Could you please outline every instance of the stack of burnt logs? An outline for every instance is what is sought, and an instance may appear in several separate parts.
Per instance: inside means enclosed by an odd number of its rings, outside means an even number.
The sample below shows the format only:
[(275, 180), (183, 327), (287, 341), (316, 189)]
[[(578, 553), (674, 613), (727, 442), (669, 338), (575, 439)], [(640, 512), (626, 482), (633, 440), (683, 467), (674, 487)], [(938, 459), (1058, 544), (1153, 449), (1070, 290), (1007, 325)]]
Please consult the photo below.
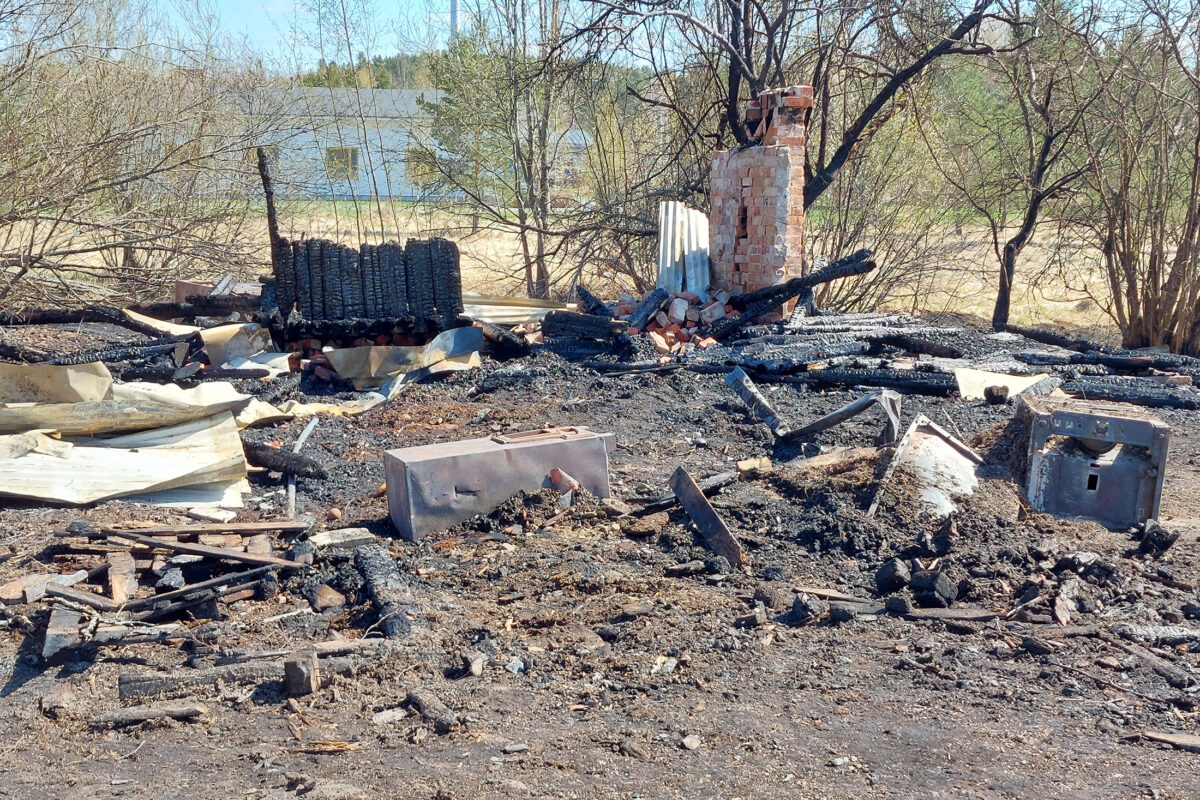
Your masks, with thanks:
[(273, 248), (276, 305), (287, 327), (314, 327), (303, 323), (340, 323), (344, 326), (358, 321), (363, 329), (378, 327), (381, 322), (391, 323), (397, 330), (417, 332), (436, 331), (454, 326), (463, 310), (459, 255), (455, 243), (438, 238), (427, 241), (410, 240), (403, 246), (396, 242), (375, 245), (363, 243), (356, 249), (324, 239), (291, 240), (280, 237)]

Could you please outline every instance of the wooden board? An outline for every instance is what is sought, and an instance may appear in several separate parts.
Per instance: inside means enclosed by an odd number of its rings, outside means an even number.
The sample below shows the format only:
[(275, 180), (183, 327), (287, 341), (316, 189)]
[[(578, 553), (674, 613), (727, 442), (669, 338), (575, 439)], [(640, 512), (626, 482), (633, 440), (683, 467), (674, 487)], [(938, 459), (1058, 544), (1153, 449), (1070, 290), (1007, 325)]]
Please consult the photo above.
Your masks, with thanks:
[(53, 584), (48, 584), (45, 591), (48, 596), (61, 598), (76, 603), (107, 612), (113, 612), (121, 609), (121, 604), (116, 602), (112, 599), (95, 593), (68, 586)]
[(1146, 730), (1141, 733), (1144, 739), (1156, 742), (1165, 743), (1177, 748), (1200, 753), (1200, 736)]
[(107, 554), (108, 572), (107, 576), (112, 600), (118, 604), (123, 604), (136, 594), (138, 587), (138, 583), (136, 575), (136, 563), (131, 553), (127, 551), (115, 551)]
[(78, 612), (63, 608), (54, 608), (51, 613), (45, 634), (42, 657), (47, 663), (55, 663), (62, 660), (60, 654), (64, 651), (77, 646), (80, 642), (80, 634), (79, 629), (81, 616)]
[(274, 565), (283, 568), (299, 569), (304, 565), (272, 556), (259, 555), (226, 548), (213, 547), (196, 543), (187, 543), (152, 537), (126, 531), (108, 533), (110, 537), (118, 537), (142, 544), (171, 551), (261, 565)]
[(94, 724), (116, 726), (138, 724), (149, 721), (164, 719), (186, 720), (207, 717), (209, 713), (209, 707), (198, 703), (178, 701), (179, 702), (167, 702), (121, 708), (103, 713), (95, 719)]
[(669, 485), (682, 506), (696, 525), (709, 548), (719, 555), (724, 556), (734, 568), (740, 569), (746, 567), (748, 563), (740, 544), (717, 514), (695, 482), (683, 467), (679, 467), (671, 477)]
[(308, 541), (317, 548), (330, 547), (336, 547), (352, 548), (358, 545), (374, 541), (378, 538), (365, 528), (359, 527), (330, 530), (314, 533), (308, 537)]
[(230, 533), (253, 534), (278, 531), (288, 533), (302, 533), (311, 527), (311, 523), (280, 520), (281, 521), (169, 525), (146, 528), (137, 528), (125, 529), (104, 527), (101, 531), (106, 534), (115, 533), (134, 533), (146, 536), (169, 536)]

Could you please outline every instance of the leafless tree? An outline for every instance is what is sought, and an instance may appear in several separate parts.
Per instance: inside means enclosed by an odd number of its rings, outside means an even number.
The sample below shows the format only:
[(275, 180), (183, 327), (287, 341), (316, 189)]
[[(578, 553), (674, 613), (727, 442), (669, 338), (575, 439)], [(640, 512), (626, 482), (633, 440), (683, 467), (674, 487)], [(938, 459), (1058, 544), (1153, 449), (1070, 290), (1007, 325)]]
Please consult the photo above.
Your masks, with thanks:
[(128, 296), (143, 296), (185, 269), (198, 272), (235, 268), (253, 261), (260, 243), (251, 239), (254, 227), (243, 224), (258, 200), (246, 190), (254, 174), (245, 154), (271, 120), (245, 115), (246, 99), (263, 83), (263, 76), (233, 65), (209, 46), (186, 47), (159, 31), (128, 22), (131, 7), (78, 0), (0, 0), (0, 207), (0, 301), (12, 303), (15, 295), (61, 304), (116, 290)]
[(1109, 82), (1102, 100), (1086, 120), (1085, 138), (1090, 159), (1086, 190), (1073, 199), (1071, 223), (1088, 234), (1099, 252), (1104, 287), (1084, 286), (1117, 322), (1126, 347), (1165, 345), (1176, 351), (1200, 356), (1200, 124), (1200, 5), (1145, 1), (1126, 11), (1131, 19), (1114, 45), (1125, 61), (1120, 80)]
[[(860, 151), (895, 111), (903, 90), (943, 56), (992, 54), (994, 48), (978, 39), (978, 31), (996, 0), (980, 0), (964, 15), (951, 3), (913, 5), (884, 3), (848, 4), (823, 0), (805, 6), (791, 0), (771, 4), (755, 0), (697, 0), (693, 3), (678, 3), (667, 0), (587, 0), (597, 11), (575, 35), (593, 36), (598, 49), (622, 48), (646, 54), (641, 37), (649, 30), (665, 30), (658, 38), (689, 45), (684, 69), (709, 71), (723, 111), (717, 139), (727, 133), (737, 146), (752, 143), (751, 129), (744, 117), (746, 102), (770, 87), (790, 83), (812, 83), (819, 98), (814, 111), (809, 110), (810, 144), (806, 156), (805, 206), (813, 205), (854, 155)], [(660, 97), (649, 102), (667, 106), (690, 128), (698, 112), (707, 113), (710, 104), (674, 103)], [(861, 94), (865, 77), (873, 91)], [(862, 104), (851, 106), (844, 101), (852, 98)]]
[(930, 158), (956, 193), (986, 225), (998, 266), (999, 277), (991, 324), (1000, 331), (1008, 324), (1018, 262), (1054, 200), (1064, 197), (1092, 167), (1083, 141), (1085, 120), (1122, 70), (1122, 58), (1103, 59), (1105, 27), (1111, 22), (1094, 4), (1069, 7), (1041, 2), (1025, 8), (1020, 0), (1013, 0), (1006, 13), (1015, 23), (1005, 34), (1012, 46), (1000, 48), (940, 84), (941, 108), (927, 115), (923, 129)]

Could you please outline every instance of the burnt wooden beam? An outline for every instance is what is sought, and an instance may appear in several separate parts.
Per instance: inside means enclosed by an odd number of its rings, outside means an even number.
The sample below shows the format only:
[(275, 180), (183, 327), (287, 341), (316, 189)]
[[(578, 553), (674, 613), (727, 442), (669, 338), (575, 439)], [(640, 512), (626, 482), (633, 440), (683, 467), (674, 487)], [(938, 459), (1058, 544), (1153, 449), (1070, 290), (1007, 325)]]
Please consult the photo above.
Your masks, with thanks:
[(383, 544), (374, 542), (355, 548), (355, 566), (364, 578), (365, 588), (379, 615), (379, 624), (387, 638), (398, 638), (407, 635), (411, 630), (410, 615), (416, 614), (416, 604), (411, 591), (405, 584), (394, 561)]
[(243, 442), (247, 460), (253, 465), (284, 474), (313, 479), (324, 479), (327, 475), (325, 469), (316, 461), (308, 456), (281, 448), (277, 448), (265, 443)]
[(278, 568), (275, 564), (213, 578), (184, 587), (180, 589), (162, 593), (150, 597), (128, 601), (125, 605), (125, 610), (135, 611), (175, 601), (214, 588), (230, 585), (238, 585), (256, 581)]
[(496, 356), (502, 359), (506, 359), (528, 355), (531, 349), (530, 345), (523, 337), (519, 337), (507, 328), (493, 323), (476, 321), (475, 323), (481, 330), (486, 340), (491, 343), (491, 351)]
[(46, 596), (56, 597), (93, 608), (105, 612), (114, 612), (122, 609), (122, 604), (108, 597), (70, 586), (50, 583), (46, 587)]
[(640, 330), (644, 329), (654, 315), (669, 300), (669, 293), (661, 287), (653, 290), (645, 297), (628, 318), (628, 327)]
[(97, 727), (134, 725), (163, 719), (190, 720), (207, 717), (209, 713), (209, 707), (198, 703), (182, 701), (173, 701), (117, 709), (102, 713), (94, 719), (92, 724)]
[(871, 251), (862, 249), (846, 257), (833, 262), (810, 274), (791, 279), (781, 284), (766, 287), (730, 297), (729, 304), (739, 311), (743, 311), (763, 301), (783, 297), (772, 304), (778, 305), (802, 294), (805, 290), (837, 278), (851, 276), (870, 269), (862, 269), (861, 264), (870, 263)]
[(713, 508), (695, 482), (683, 467), (679, 467), (671, 477), (669, 484), (684, 509), (695, 524), (706, 544), (715, 553), (726, 558), (733, 567), (740, 569), (747, 566), (747, 560), (740, 544)]
[(611, 319), (613, 315), (607, 304), (593, 294), (582, 285), (576, 285), (576, 292), (580, 306), (587, 314)]
[(866, 273), (876, 269), (876, 262), (869, 260), (842, 260), (808, 275), (792, 279), (782, 284), (765, 288), (731, 298), (731, 305), (736, 299), (743, 312), (737, 317), (727, 317), (717, 321), (710, 329), (710, 336), (721, 339), (750, 324), (753, 320), (778, 308), (791, 299), (816, 286), (832, 280)]
[(73, 648), (81, 642), (80, 631), (81, 613), (65, 608), (57, 607), (52, 610), (45, 632), (42, 653), (42, 658), (48, 663), (55, 663), (61, 660), (64, 652)]
[(617, 321), (604, 317), (561, 310), (555, 310), (546, 314), (542, 321), (542, 332), (545, 337), (568, 337), (592, 339), (609, 339), (618, 334), (625, 332), (628, 326), (624, 321)]
[[(267, 661), (236, 664), (204, 670), (189, 670), (176, 673), (144, 675), (126, 673), (118, 677), (118, 693), (121, 700), (189, 692), (197, 688), (214, 687), (219, 683), (232, 684), (259, 683), (282, 681), (284, 677), (284, 666), (282, 661)], [(321, 672), (326, 679), (336, 675), (351, 675), (361, 663), (361, 659), (347, 658), (331, 658), (321, 661)]]
[[(807, 371), (801, 376), (783, 377), (776, 379), (785, 382), (810, 383), (840, 385), (880, 386), (913, 393), (950, 396), (958, 390), (953, 374), (884, 368), (875, 369), (855, 368), (825, 368)], [(768, 376), (759, 376), (765, 380)]]
[(156, 548), (194, 555), (260, 565), (273, 565), (281, 568), (300, 569), (305, 565), (272, 556), (258, 555), (231, 549), (200, 544), (182, 542), (125, 531), (105, 532), (108, 538), (118, 537), (134, 542)]

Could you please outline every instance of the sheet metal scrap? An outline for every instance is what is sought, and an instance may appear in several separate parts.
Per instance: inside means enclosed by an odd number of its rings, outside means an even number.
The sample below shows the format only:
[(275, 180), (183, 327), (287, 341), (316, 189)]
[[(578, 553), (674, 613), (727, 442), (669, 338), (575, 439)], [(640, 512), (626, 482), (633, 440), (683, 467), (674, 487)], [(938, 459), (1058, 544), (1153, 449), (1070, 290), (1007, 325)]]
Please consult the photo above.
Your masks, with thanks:
[(945, 430), (923, 415), (918, 415), (900, 441), (880, 483), (868, 512), (869, 517), (874, 515), (896, 469), (902, 466), (909, 468), (921, 482), (920, 498), (934, 514), (945, 517), (956, 509), (953, 497), (971, 494), (978, 483), (976, 469), (984, 460)]
[(1035, 509), (1060, 516), (1089, 518), (1116, 530), (1130, 527), (1157, 517), (1162, 494), (1170, 432), (1168, 425), (1147, 412), (1128, 407), (1074, 400), (1020, 397), (1017, 413), (1030, 422), (1027, 497)]

